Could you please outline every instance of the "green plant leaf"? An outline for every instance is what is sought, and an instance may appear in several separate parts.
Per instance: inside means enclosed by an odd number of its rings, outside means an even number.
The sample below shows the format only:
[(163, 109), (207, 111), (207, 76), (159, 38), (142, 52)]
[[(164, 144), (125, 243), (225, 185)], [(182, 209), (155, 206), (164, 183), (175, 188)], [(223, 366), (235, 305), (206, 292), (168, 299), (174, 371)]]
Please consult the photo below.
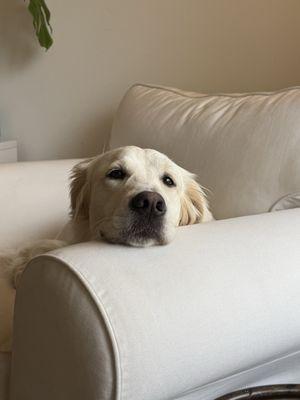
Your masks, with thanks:
[(33, 25), (36, 32), (37, 37), (41, 46), (48, 50), (51, 46), (53, 44), (53, 40), (51, 36), (52, 30), (50, 23), (50, 18), (51, 14), (44, 0), (29, 0), (28, 10), (31, 14), (33, 18)]

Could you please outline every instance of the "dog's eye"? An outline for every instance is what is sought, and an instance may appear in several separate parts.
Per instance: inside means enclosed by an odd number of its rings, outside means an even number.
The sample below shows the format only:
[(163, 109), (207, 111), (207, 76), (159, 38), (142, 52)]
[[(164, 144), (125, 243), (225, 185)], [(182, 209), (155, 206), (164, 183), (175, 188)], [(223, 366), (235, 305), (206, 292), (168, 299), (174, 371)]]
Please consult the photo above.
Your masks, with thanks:
[(171, 177), (167, 175), (164, 175), (162, 179), (164, 184), (171, 187), (172, 186), (176, 186), (175, 183)]
[(121, 169), (115, 169), (111, 171), (106, 175), (106, 176), (111, 179), (120, 180), (124, 179), (126, 175), (126, 173)]

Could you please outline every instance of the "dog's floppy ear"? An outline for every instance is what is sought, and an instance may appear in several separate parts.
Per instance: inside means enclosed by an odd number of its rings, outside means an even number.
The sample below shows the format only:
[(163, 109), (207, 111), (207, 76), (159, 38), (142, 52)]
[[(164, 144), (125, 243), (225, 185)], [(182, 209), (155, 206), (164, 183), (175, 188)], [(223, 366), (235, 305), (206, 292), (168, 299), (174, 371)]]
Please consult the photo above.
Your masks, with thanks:
[(77, 164), (72, 168), (71, 173), (70, 180), (71, 178), (70, 189), (71, 210), (70, 212), (71, 216), (74, 220), (79, 219), (89, 219), (89, 204), (90, 190), (88, 181), (87, 177), (88, 173), (88, 167), (92, 159), (87, 159)]
[(209, 211), (208, 204), (205, 194), (202, 188), (196, 181), (194, 175), (190, 174), (185, 178), (185, 191), (181, 200), (181, 208), (179, 225), (188, 225), (197, 223), (201, 222), (205, 222), (209, 221), (213, 219), (211, 212)]

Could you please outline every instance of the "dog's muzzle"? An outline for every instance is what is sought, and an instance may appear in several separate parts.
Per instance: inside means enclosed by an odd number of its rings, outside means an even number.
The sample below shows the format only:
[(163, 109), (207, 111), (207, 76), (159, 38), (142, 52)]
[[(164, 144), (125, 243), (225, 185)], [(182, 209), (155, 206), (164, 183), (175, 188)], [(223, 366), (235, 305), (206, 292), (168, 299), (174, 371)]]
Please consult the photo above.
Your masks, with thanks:
[(134, 196), (129, 203), (129, 208), (131, 212), (131, 216), (129, 225), (125, 231), (122, 232), (126, 242), (135, 245), (146, 245), (149, 243), (154, 243), (158, 244), (163, 242), (164, 222), (164, 215), (166, 214), (167, 208), (166, 204), (162, 196), (158, 192), (144, 191)]

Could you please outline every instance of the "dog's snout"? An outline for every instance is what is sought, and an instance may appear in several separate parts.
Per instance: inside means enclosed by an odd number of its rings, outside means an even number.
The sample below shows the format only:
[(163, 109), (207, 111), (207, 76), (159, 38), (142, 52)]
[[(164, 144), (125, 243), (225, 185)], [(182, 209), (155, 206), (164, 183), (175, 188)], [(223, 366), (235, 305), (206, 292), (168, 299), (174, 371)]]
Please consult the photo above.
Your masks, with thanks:
[(134, 211), (146, 215), (146, 214), (156, 216), (163, 216), (166, 212), (166, 206), (165, 202), (163, 198), (159, 193), (148, 191), (143, 191), (132, 198), (130, 202), (129, 207)]

